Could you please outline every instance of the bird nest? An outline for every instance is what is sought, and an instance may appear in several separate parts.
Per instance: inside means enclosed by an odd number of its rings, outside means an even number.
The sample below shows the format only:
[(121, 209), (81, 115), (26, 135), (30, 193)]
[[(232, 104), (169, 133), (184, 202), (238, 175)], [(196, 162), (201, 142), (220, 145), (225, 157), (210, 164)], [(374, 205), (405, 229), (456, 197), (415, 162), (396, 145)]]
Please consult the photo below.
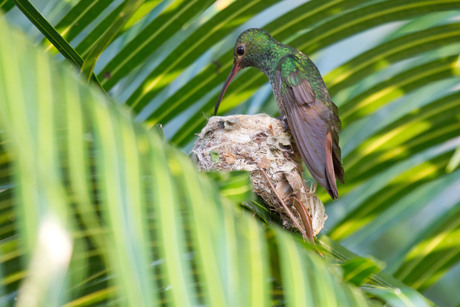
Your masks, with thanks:
[(286, 228), (297, 228), (305, 238), (311, 238), (318, 234), (323, 227), (327, 216), (323, 205), (315, 194), (316, 186), (305, 181), (302, 177), (302, 163), (290, 133), (283, 121), (264, 114), (251, 115), (215, 116), (209, 119), (208, 123), (202, 130), (193, 148), (192, 154), (200, 171), (218, 171), (225, 172), (245, 170), (249, 172), (254, 192), (260, 196), (271, 209), (279, 214)]

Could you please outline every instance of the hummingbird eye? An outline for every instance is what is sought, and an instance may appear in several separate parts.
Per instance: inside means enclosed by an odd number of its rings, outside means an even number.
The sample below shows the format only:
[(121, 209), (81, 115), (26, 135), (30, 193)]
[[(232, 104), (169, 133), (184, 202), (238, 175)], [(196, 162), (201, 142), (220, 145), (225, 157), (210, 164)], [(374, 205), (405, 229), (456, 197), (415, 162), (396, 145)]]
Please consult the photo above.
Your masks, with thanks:
[(236, 50), (236, 53), (240, 56), (244, 55), (245, 51), (243, 46), (238, 46)]

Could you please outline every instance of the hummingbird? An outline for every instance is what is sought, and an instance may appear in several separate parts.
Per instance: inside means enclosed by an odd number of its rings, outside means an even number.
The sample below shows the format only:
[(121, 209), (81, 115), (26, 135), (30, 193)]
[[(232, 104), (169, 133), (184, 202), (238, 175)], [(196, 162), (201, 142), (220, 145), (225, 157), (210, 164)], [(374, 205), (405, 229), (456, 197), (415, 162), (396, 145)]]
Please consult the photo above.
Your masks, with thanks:
[(216, 115), (223, 96), (233, 78), (239, 70), (248, 67), (255, 67), (265, 73), (271, 85), (280, 114), (287, 124), (303, 161), (312, 176), (319, 184), (325, 188), (333, 199), (338, 198), (337, 185), (335, 180), (344, 183), (344, 171), (342, 166), (338, 135), (341, 129), (341, 122), (338, 115), (338, 108), (332, 101), (325, 84), (317, 67), (307, 56), (295, 48), (278, 42), (263, 29), (251, 28), (241, 33), (237, 39), (234, 48), (234, 60), (233, 67), (224, 84), (215, 107), (214, 115)]

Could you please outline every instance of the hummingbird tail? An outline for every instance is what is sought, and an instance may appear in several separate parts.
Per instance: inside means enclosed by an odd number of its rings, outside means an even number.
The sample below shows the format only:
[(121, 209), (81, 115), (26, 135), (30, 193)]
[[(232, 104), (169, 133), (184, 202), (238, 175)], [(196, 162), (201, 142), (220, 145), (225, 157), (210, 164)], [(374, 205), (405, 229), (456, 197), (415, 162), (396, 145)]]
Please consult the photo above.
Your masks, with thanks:
[(329, 131), (326, 136), (326, 168), (325, 173), (328, 185), (329, 186), (325, 187), (332, 198), (334, 199), (338, 198), (338, 194), (337, 189), (335, 172), (334, 167), (333, 157), (332, 144), (332, 135), (331, 131)]
[(340, 119), (338, 115), (338, 110), (337, 106), (333, 103), (331, 103), (332, 111), (333, 109), (332, 115), (332, 119), (333, 123), (331, 127), (332, 133), (332, 153), (333, 151), (332, 157), (334, 169), (335, 177), (340, 183), (344, 184), (344, 170), (342, 165), (341, 156), (341, 150), (339, 144), (339, 134), (341, 130), (341, 123)]

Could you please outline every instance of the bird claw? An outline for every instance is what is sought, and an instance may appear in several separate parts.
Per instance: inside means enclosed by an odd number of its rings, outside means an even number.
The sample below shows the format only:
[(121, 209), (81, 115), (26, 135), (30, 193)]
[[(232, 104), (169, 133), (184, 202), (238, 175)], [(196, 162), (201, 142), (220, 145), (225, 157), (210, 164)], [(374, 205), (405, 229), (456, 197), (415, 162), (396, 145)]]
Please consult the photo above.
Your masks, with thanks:
[(309, 189), (309, 193), (314, 194), (315, 194), (317, 186), (317, 185), (314, 181), (310, 180), (306, 180), (307, 185)]
[(283, 116), (279, 116), (275, 118), (279, 120), (283, 123), (285, 130), (289, 130), (289, 127), (287, 122), (287, 118), (284, 114)]

